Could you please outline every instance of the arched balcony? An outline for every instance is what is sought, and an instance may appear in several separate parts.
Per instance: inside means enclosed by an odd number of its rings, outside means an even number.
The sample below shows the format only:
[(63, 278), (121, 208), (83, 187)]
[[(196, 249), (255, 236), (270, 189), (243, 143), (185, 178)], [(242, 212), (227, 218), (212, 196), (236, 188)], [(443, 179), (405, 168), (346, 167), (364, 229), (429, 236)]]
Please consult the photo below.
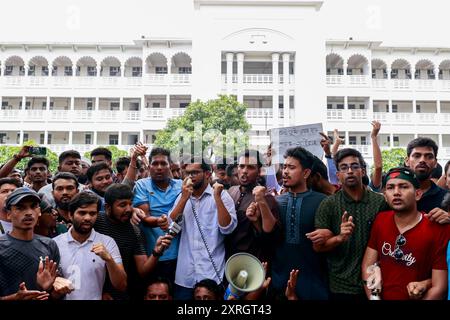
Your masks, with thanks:
[(172, 57), (171, 62), (171, 73), (176, 74), (191, 74), (192, 70), (191, 57), (187, 54), (183, 52), (179, 52)]
[(394, 79), (399, 79), (404, 80), (411, 79), (411, 66), (409, 62), (407, 60), (403, 59), (396, 59), (391, 65), (391, 78)]
[(146, 68), (145, 73), (153, 75), (158, 74), (160, 75), (169, 73), (168, 72), (167, 59), (163, 54), (158, 52), (154, 52), (147, 57), (145, 63)]
[(450, 80), (450, 60), (443, 60), (439, 65), (439, 79), (442, 80)]
[(372, 79), (387, 79), (387, 63), (380, 59), (372, 59), (371, 63), (372, 67)]
[(115, 57), (106, 57), (101, 63), (101, 76), (104, 77), (119, 77), (122, 75), (121, 72), (121, 63), (119, 59)]
[(425, 80), (430, 80), (435, 79), (436, 75), (435, 74), (435, 65), (430, 60), (424, 59), (419, 61), (418, 61), (415, 66), (415, 74), (414, 78), (416, 79)]
[(355, 86), (366, 86), (369, 81), (369, 64), (368, 59), (364, 56), (359, 54), (355, 54), (350, 57), (347, 62), (347, 73), (350, 85)]
[(5, 68), (4, 69), (4, 76), (24, 76), (25, 74), (25, 65), (24, 61), (21, 57), (17, 56), (12, 56), (8, 58), (7, 58), (4, 63)]
[(66, 56), (62, 56), (55, 59), (52, 64), (52, 69), (53, 67), (52, 74), (54, 76), (61, 77), (72, 76), (73, 74), (73, 63), (71, 59)]
[(344, 61), (342, 57), (337, 54), (333, 53), (326, 55), (326, 80), (328, 85), (342, 85), (343, 83), (344, 65)]
[(142, 77), (142, 59), (138, 57), (130, 57), (125, 63), (125, 77)]
[(93, 77), (97, 76), (97, 63), (95, 59), (89, 56), (86, 56), (79, 59), (76, 64), (77, 70), (76, 76), (87, 77)]
[(35, 77), (44, 76), (48, 76), (49, 74), (49, 70), (48, 66), (49, 66), (48, 60), (45, 57), (39, 56), (38, 56), (31, 58), (28, 64), (28, 75), (31, 76)]

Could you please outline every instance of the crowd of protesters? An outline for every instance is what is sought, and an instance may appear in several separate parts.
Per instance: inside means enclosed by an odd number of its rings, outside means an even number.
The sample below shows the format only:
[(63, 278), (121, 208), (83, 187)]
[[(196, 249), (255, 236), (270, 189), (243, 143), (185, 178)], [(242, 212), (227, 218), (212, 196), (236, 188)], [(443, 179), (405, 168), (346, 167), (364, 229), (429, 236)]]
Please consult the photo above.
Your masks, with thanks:
[[(128, 156), (115, 159), (107, 148), (94, 148), (89, 159), (84, 159), (76, 149), (59, 154), (57, 173), (50, 175), (48, 159), (31, 155), (26, 146), (0, 167), (0, 300), (222, 300), (228, 283), (225, 274), (226, 260), (234, 254), (244, 252), (254, 255), (262, 262), (266, 277), (260, 288), (241, 297), (246, 300), (363, 300), (448, 299), (450, 251), (450, 160), (442, 170), (437, 161), (438, 147), (432, 139), (420, 137), (409, 142), (405, 161), (384, 173), (382, 169), (381, 151), (377, 140), (381, 124), (374, 122), (371, 137), (374, 159), (373, 169), (369, 168), (360, 152), (350, 148), (340, 148), (341, 141), (336, 132), (334, 142), (324, 133), (321, 143), (326, 158), (321, 160), (300, 146), (287, 150), (282, 164), (272, 163), (272, 148), (263, 155), (254, 150), (246, 150), (233, 159), (216, 159), (214, 164), (202, 157), (185, 156), (179, 161), (172, 159), (169, 150), (156, 147), (151, 150), (139, 142)], [(24, 173), (14, 168), (23, 159), (29, 159)]]

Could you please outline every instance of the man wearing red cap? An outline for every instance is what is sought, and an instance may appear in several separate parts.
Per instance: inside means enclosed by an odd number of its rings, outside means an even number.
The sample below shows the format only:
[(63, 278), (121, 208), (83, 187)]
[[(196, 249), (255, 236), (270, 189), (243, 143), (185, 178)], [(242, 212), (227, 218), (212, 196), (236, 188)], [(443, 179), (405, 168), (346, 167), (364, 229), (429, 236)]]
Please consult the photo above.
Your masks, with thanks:
[[(391, 169), (384, 178), (383, 184), (385, 198), (392, 210), (383, 212), (377, 215), (372, 228), (370, 238), (362, 264), (362, 276), (365, 281), (370, 277), (368, 269), (378, 261), (381, 270), (382, 286), (381, 297), (385, 300), (430, 299), (443, 299), (447, 289), (447, 267), (445, 254), (449, 236), (449, 226), (434, 223), (424, 217), (425, 213), (418, 211), (417, 204), (423, 194), (417, 176), (411, 169), (401, 167)], [(367, 297), (371, 294), (370, 290), (366, 287)]]

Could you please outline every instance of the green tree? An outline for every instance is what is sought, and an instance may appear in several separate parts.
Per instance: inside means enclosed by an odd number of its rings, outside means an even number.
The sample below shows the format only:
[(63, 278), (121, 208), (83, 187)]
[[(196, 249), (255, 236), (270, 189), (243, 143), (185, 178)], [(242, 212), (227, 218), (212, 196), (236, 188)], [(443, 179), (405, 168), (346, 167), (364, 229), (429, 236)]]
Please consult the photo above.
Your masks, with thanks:
[[(9, 161), (13, 156), (19, 152), (22, 146), (0, 146), (0, 164), (3, 164)], [(49, 168), (53, 175), (56, 171), (58, 166), (58, 155), (52, 151), (47, 147), (47, 153), (46, 158), (50, 161), (50, 166)], [(20, 170), (25, 170), (26, 165), (30, 158), (25, 158), (19, 162), (15, 167)], [(33, 140), (29, 140), (22, 145), (34, 146), (38, 146)]]
[(191, 153), (193, 148), (197, 154), (199, 150), (194, 145), (201, 146), (201, 152), (209, 150), (209, 154), (213, 153), (217, 156), (230, 155), (227, 151), (234, 150), (233, 153), (237, 153), (244, 149), (248, 144), (248, 137), (247, 133), (250, 128), (250, 126), (246, 119), (245, 114), (247, 107), (243, 104), (239, 103), (234, 97), (224, 95), (220, 95), (217, 99), (209, 100), (205, 102), (198, 100), (189, 104), (185, 112), (182, 116), (175, 118), (169, 120), (165, 128), (156, 133), (156, 138), (155, 145), (179, 152), (181, 147), (184, 153)]
[(406, 157), (406, 150), (403, 148), (392, 148), (394, 149), (384, 150), (382, 151), (383, 171), (383, 172), (387, 172), (390, 169), (397, 166), (402, 165)]
[[(128, 152), (124, 150), (118, 149), (117, 146), (112, 145), (108, 146), (101, 146), (111, 151), (112, 155), (112, 160), (114, 161), (121, 157), (125, 157), (128, 156)], [(91, 152), (88, 152), (84, 153), (84, 157), (85, 157), (88, 159), (92, 158), (91, 157)]]

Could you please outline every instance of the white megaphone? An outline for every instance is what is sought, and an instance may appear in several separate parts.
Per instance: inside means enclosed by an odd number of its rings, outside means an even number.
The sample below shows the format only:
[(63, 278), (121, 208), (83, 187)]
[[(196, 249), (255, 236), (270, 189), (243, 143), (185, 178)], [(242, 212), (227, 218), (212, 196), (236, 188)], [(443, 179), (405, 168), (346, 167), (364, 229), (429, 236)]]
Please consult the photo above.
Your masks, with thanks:
[(241, 298), (245, 294), (259, 289), (262, 285), (265, 279), (265, 271), (263, 266), (259, 259), (252, 255), (247, 253), (236, 253), (230, 257), (226, 263), (225, 270), (225, 276), (229, 283), (224, 296), (224, 300), (229, 300), (230, 297), (237, 299)]

